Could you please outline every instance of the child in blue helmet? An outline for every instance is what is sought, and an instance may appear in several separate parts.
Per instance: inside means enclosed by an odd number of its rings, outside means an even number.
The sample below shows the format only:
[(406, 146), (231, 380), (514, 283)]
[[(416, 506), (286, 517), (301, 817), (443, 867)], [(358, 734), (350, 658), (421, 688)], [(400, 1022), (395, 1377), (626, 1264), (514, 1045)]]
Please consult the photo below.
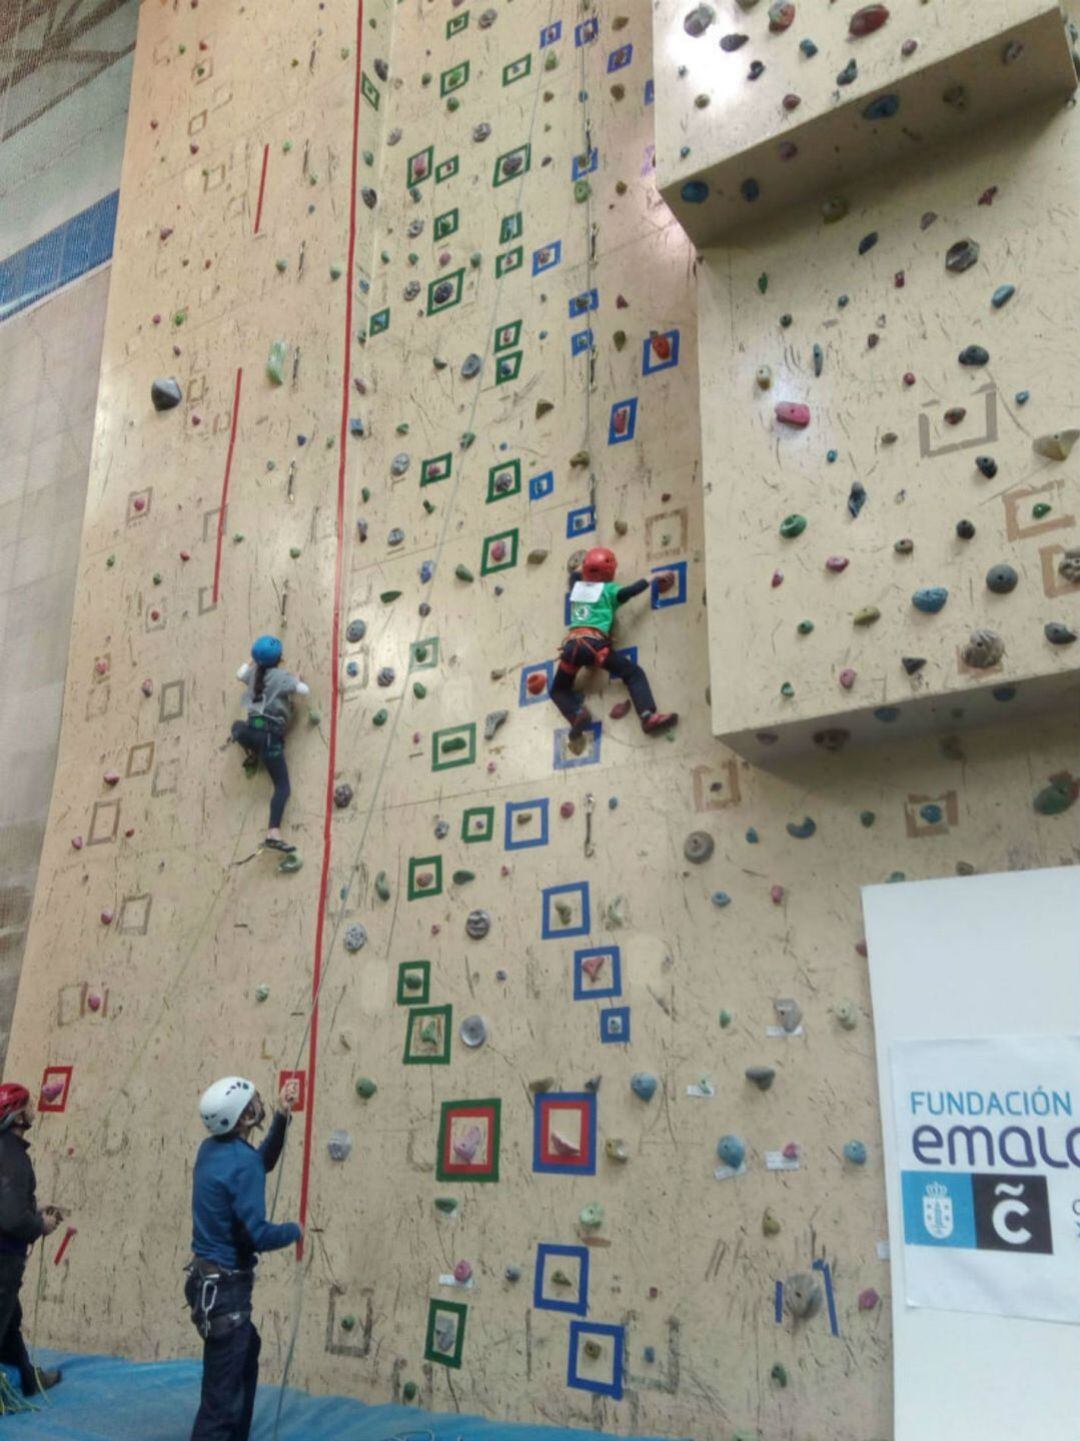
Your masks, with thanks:
[(252, 646), (251, 658), (237, 670), (237, 679), (246, 686), (247, 721), (236, 721), (232, 727), (232, 739), (243, 746), (249, 758), (262, 761), (274, 784), (270, 807), (269, 826), (265, 843), (268, 848), (287, 853), (295, 851), (296, 847), (282, 839), (280, 828), (283, 813), (290, 794), (289, 776), (284, 751), (285, 730), (291, 717), (292, 695), (309, 695), (309, 686), (295, 675), (279, 667), (283, 652), (282, 642), (276, 637), (265, 635), (259, 637)]

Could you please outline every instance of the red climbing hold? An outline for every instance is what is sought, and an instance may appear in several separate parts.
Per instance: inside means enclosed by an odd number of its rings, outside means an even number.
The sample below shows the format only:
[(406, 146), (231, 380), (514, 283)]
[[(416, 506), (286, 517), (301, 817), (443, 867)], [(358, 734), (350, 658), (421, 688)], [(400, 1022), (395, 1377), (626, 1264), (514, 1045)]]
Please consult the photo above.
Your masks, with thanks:
[(853, 687), (856, 677), (856, 671), (850, 668), (846, 668), (840, 671), (838, 679), (842, 688), (849, 690)]
[(623, 435), (627, 433), (629, 424), (630, 412), (628, 408), (624, 406), (616, 409), (612, 422), (612, 429), (615, 435)]
[(858, 1298), (858, 1309), (862, 1311), (872, 1310), (879, 1304), (880, 1298), (879, 1294), (874, 1287), (868, 1287), (860, 1292)]
[(149, 617), (154, 623), (161, 619), (161, 614), (159, 610), (155, 608), (149, 612)]
[(613, 719), (620, 719), (626, 716), (631, 708), (631, 704), (629, 700), (624, 700), (614, 704), (609, 712), (609, 717)]
[(628, 308), (629, 303), (621, 293), (616, 296), (616, 308), (621, 309)]
[(90, 1010), (96, 1012), (101, 1008), (102, 1002), (102, 998), (94, 992), (87, 995), (86, 1004)]
[(142, 496), (136, 496), (133, 500), (132, 504), (133, 508), (136, 512), (142, 512), (146, 506), (146, 499)]
[(944, 412), (943, 418), (947, 424), (955, 426), (961, 422), (966, 415), (966, 409), (963, 407), (952, 407)]
[(904, 374), (903, 379), (904, 384), (910, 387), (916, 383), (916, 377), (914, 373), (909, 371)]
[(801, 98), (798, 94), (792, 93), (788, 93), (783, 96), (782, 104), (784, 109), (789, 112), (793, 111), (798, 108), (801, 103)]
[(507, 552), (507, 546), (505, 540), (498, 540), (493, 542), (490, 548), (490, 558), (496, 562), (500, 562), (505, 559)]
[(775, 408), (776, 418), (780, 423), (799, 428), (804, 428), (809, 425), (811, 417), (809, 406), (801, 403), (787, 402), (779, 402)]
[(572, 817), (575, 811), (574, 803), (570, 801), (565, 801), (560, 806), (559, 814), (564, 819), (568, 819)]
[(826, 568), (831, 572), (839, 574), (846, 570), (850, 562), (847, 557), (836, 555), (832, 555), (827, 558), (825, 562)]
[(150, 697), (153, 693), (153, 681), (147, 677), (141, 684), (141, 690), (145, 697)]
[(526, 689), (530, 694), (535, 696), (541, 694), (546, 690), (548, 682), (545, 673), (541, 672), (535, 672), (528, 676), (526, 682)]
[(779, 0), (769, 7), (769, 30), (774, 33), (780, 33), (787, 30), (794, 22), (796, 11), (795, 4), (787, 0)]
[(71, 843), (74, 850), (81, 850), (84, 844), (84, 840), (82, 836), (77, 835), (72, 838)]
[(906, 282), (906, 274), (904, 270), (898, 270), (894, 276), (894, 288), (904, 288)]
[(985, 190), (980, 196), (978, 202), (979, 206), (990, 206), (998, 192), (998, 188), (995, 184)]
[(104, 773), (103, 778), (105, 784), (111, 787), (116, 785), (121, 778), (118, 772), (111, 770)]
[(100, 916), (101, 923), (106, 926), (110, 925), (114, 918), (114, 911), (106, 909), (101, 911)]
[(653, 351), (658, 358), (662, 360), (666, 360), (670, 358), (671, 352), (671, 345), (669, 340), (666, 336), (654, 333), (651, 337), (651, 343)]
[(854, 38), (861, 38), (881, 28), (889, 18), (890, 12), (884, 4), (872, 4), (864, 7), (854, 13), (849, 23), (849, 34)]
[(772, 588), (777, 588), (783, 583), (784, 577), (783, 572), (779, 570), (775, 570), (772, 575), (771, 582)]

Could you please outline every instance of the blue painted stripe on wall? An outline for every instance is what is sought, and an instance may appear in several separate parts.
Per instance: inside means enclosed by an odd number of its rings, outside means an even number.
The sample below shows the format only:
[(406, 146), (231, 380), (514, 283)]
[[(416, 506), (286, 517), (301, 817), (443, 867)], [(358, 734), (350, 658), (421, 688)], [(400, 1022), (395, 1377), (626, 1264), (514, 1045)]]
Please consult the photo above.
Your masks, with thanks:
[(116, 190), (60, 226), (0, 262), (0, 322), (8, 318), (83, 274), (108, 260), (112, 256), (119, 194)]

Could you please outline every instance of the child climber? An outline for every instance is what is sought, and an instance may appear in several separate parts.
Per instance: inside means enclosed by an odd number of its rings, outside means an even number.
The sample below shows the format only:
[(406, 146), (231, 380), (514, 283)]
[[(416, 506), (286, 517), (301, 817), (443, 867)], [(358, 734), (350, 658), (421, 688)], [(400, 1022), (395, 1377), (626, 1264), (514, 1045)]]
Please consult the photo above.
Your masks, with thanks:
[[(595, 546), (586, 553), (580, 571), (571, 571), (569, 605), (571, 628), (563, 641), (556, 673), (550, 689), (551, 698), (570, 725), (571, 736), (580, 736), (591, 723), (591, 716), (573, 687), (579, 668), (599, 666), (625, 682), (644, 731), (650, 735), (664, 731), (677, 724), (677, 713), (658, 713), (647, 677), (640, 665), (616, 653), (612, 646), (611, 634), (617, 608), (647, 589), (650, 581), (643, 578), (621, 588), (613, 583), (618, 559), (610, 549)], [(656, 587), (661, 593), (671, 589), (675, 578), (668, 572), (656, 577)]]
[(310, 688), (294, 674), (279, 668), (283, 652), (282, 643), (276, 636), (259, 636), (252, 646), (251, 659), (237, 670), (237, 679), (246, 685), (247, 720), (234, 722), (231, 733), (232, 740), (241, 743), (250, 760), (262, 760), (274, 786), (270, 807), (269, 827), (265, 843), (266, 847), (286, 853), (294, 852), (296, 847), (282, 839), (280, 828), (283, 813), (290, 794), (288, 771), (284, 751), (285, 730), (291, 717), (292, 694), (307, 696)]

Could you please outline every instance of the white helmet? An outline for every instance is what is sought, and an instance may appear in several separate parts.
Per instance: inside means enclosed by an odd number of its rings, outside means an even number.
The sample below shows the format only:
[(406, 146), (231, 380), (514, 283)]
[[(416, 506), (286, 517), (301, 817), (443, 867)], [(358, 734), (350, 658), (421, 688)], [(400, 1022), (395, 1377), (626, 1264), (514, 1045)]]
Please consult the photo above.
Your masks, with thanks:
[(233, 1130), (247, 1106), (255, 1097), (256, 1089), (252, 1082), (240, 1077), (233, 1076), (220, 1079), (212, 1084), (203, 1094), (199, 1103), (200, 1116), (211, 1135), (224, 1135)]

